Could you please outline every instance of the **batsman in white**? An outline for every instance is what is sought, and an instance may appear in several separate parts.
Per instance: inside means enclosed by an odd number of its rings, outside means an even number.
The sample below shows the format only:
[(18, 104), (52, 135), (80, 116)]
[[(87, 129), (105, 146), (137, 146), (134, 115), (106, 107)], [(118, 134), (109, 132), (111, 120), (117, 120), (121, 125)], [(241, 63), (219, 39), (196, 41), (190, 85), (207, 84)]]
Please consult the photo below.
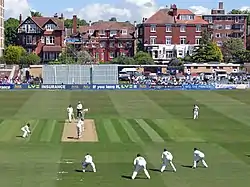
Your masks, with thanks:
[(198, 105), (194, 105), (193, 112), (193, 119), (198, 119), (199, 115), (199, 109)]
[(82, 104), (79, 100), (76, 108), (77, 112), (77, 117), (79, 118), (83, 117), (82, 116), (83, 105)]
[(77, 133), (77, 137), (79, 140), (82, 136), (82, 132), (84, 131), (84, 119), (80, 118), (77, 123), (76, 126)]
[(73, 107), (70, 105), (67, 107), (68, 119), (71, 124), (72, 120), (73, 118), (74, 120), (74, 116)]
[(174, 172), (176, 172), (176, 169), (172, 161), (173, 159), (173, 155), (168, 151), (166, 150), (168, 149), (164, 149), (163, 153), (162, 154), (162, 159), (163, 163), (160, 171), (163, 172), (164, 172), (167, 166), (167, 164), (170, 164)]
[(96, 172), (96, 168), (94, 162), (93, 163), (93, 158), (88, 152), (84, 158), (84, 161), (82, 163), (83, 172), (85, 172), (85, 170), (89, 164), (92, 168), (93, 172)]
[(22, 130), (20, 131), (23, 131), (23, 133), (22, 137), (24, 138), (28, 137), (28, 134), (31, 134), (30, 128), (30, 124), (28, 123), (20, 129)]
[(196, 148), (194, 148), (194, 156), (193, 169), (195, 169), (196, 168), (198, 163), (200, 162), (198, 161), (201, 161), (204, 167), (207, 168), (208, 168), (208, 166), (204, 159), (205, 158), (205, 154)]
[(134, 168), (135, 168), (131, 178), (134, 180), (140, 170), (143, 170), (148, 179), (150, 179), (150, 176), (146, 168), (146, 166), (147, 162), (146, 162), (145, 158), (144, 158), (139, 154), (137, 154), (137, 156), (134, 160), (133, 165), (134, 163)]

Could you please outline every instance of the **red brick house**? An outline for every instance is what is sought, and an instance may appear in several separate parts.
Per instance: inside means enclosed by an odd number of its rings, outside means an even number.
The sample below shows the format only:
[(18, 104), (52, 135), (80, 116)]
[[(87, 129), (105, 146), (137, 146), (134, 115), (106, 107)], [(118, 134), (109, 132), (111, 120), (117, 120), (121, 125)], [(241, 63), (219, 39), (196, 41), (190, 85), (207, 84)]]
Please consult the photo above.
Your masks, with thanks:
[(59, 17), (58, 18), (56, 14), (54, 17), (27, 17), (23, 22), (22, 15), (19, 16), (20, 24), (18, 28), (18, 44), (24, 47), (29, 53), (33, 52), (40, 56), (42, 60), (45, 64), (47, 62), (56, 60), (61, 52), (64, 45), (64, 25), (63, 16)]
[(241, 38), (243, 41), (246, 48), (247, 25), (247, 14), (227, 14), (224, 8), (223, 2), (219, 2), (218, 8), (214, 9), (211, 10), (211, 14), (207, 15), (203, 15), (203, 19), (207, 21), (211, 24), (213, 25), (213, 39), (217, 44), (218, 46), (222, 46), (223, 42), (230, 38)]
[(72, 35), (66, 39), (66, 44), (71, 44), (80, 50), (85, 50), (89, 52), (95, 60), (95, 62), (107, 62), (121, 55), (128, 56), (133, 56), (135, 52), (135, 25), (128, 22), (104, 21), (100, 21), (92, 23), (90, 20), (89, 25), (77, 27), (77, 18), (75, 15), (73, 18), (73, 22)]
[(196, 16), (194, 13), (189, 10), (185, 9), (178, 9), (176, 5), (172, 5), (168, 8), (161, 9), (149, 18), (143, 18), (143, 22), (139, 25), (138, 30), (138, 41), (152, 56), (156, 63), (167, 63), (174, 57), (183, 57), (187, 54), (192, 52), (195, 46), (200, 45), (201, 33), (203, 30), (208, 28), (208, 22), (204, 21), (200, 16)]

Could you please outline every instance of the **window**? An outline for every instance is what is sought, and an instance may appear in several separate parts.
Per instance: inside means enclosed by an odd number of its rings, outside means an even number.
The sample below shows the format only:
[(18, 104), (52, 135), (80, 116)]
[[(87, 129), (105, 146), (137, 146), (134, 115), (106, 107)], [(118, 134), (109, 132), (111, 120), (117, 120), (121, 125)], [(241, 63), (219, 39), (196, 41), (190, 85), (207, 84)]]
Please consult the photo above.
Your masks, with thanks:
[(230, 30), (231, 29), (231, 25), (225, 25), (225, 29)]
[(117, 35), (117, 31), (116, 30), (112, 30), (111, 32), (110, 30), (110, 36), (112, 36)]
[(120, 48), (124, 47), (123, 46), (123, 45), (120, 41), (118, 44), (119, 49)]
[(235, 17), (235, 22), (238, 23), (239, 21), (239, 17)]
[(150, 32), (156, 32), (156, 25), (151, 25), (150, 30)]
[(201, 37), (196, 37), (195, 39), (195, 43), (196, 45), (200, 45), (201, 39)]
[(99, 33), (99, 35), (105, 35), (105, 30), (100, 30)]
[(89, 29), (89, 34), (92, 35), (93, 35), (94, 31), (93, 29)]
[(196, 32), (201, 32), (201, 25), (197, 25), (196, 28)]
[(46, 44), (51, 45), (53, 45), (55, 41), (55, 40), (54, 36), (50, 36), (46, 37)]
[(110, 52), (109, 55), (110, 58), (115, 58), (115, 56), (114, 52)]
[(198, 69), (198, 67), (196, 66), (192, 67), (195, 69)]
[(28, 44), (32, 44), (33, 43), (32, 39), (33, 40), (32, 36), (28, 35), (26, 37), (26, 42), (24, 43)]
[(55, 24), (46, 24), (46, 27), (45, 25), (46, 30), (51, 31), (53, 31), (55, 28), (56, 27)]
[(172, 26), (170, 25), (166, 25), (166, 32), (171, 32), (172, 30)]
[(105, 43), (106, 44), (105, 42), (100, 42), (100, 47), (102, 48), (106, 47)]
[(166, 45), (171, 45), (172, 43), (172, 37), (170, 36), (166, 36)]
[(205, 20), (210, 23), (214, 22), (213, 21), (213, 18), (211, 17), (205, 16), (204, 19)]
[(180, 37), (180, 44), (186, 44), (186, 37)]
[(180, 25), (180, 32), (186, 32), (186, 26), (182, 25), (181, 27)]
[(127, 29), (122, 29), (122, 35), (127, 35)]
[(210, 66), (206, 66), (206, 69), (210, 69)]
[(115, 46), (114, 42), (111, 42), (110, 45), (111, 48)]
[(216, 25), (216, 29), (221, 30), (223, 29), (223, 25)]
[(150, 37), (150, 44), (156, 44), (156, 37)]
[(46, 61), (52, 60), (56, 60), (58, 58), (59, 54), (54, 52), (44, 52), (43, 55), (43, 59)]
[(32, 49), (31, 48), (27, 48), (27, 53), (32, 53)]
[(180, 15), (180, 20), (194, 20), (194, 15)]
[(41, 43), (44, 44), (45, 43), (45, 39), (44, 36), (41, 36)]
[(216, 33), (216, 38), (221, 38), (221, 33)]
[(166, 58), (173, 58), (173, 51), (166, 51)]

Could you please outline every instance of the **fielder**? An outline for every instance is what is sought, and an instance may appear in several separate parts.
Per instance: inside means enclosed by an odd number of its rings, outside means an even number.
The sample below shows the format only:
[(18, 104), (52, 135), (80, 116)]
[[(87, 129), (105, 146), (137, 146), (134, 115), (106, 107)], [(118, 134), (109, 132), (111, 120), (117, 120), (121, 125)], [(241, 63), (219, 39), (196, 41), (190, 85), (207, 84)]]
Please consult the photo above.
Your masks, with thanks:
[(205, 158), (205, 154), (196, 148), (194, 148), (194, 159), (193, 168), (194, 170), (197, 166), (197, 164), (200, 160), (201, 161), (204, 167), (207, 168), (208, 168), (208, 166), (204, 159)]
[(79, 101), (76, 108), (77, 110), (77, 117), (80, 118), (82, 117), (82, 114), (83, 106), (80, 101)]
[(164, 172), (166, 168), (168, 163), (170, 164), (173, 169), (174, 172), (176, 172), (176, 169), (172, 161), (173, 160), (173, 156), (169, 151), (168, 153), (167, 149), (164, 149), (163, 153), (162, 154), (162, 159), (163, 163), (160, 171), (163, 172)]
[(73, 118), (74, 120), (74, 117), (73, 108), (70, 104), (67, 109), (68, 115), (68, 119), (71, 124), (72, 120)]
[(198, 119), (199, 115), (199, 109), (198, 105), (194, 105), (193, 112), (193, 119)]
[(146, 168), (146, 164), (147, 164), (146, 160), (139, 154), (136, 155), (138, 156), (134, 159), (134, 163), (133, 163), (135, 168), (131, 178), (134, 180), (140, 170), (143, 170), (148, 179), (150, 179), (150, 176)]
[(82, 163), (83, 172), (85, 172), (85, 170), (89, 164), (92, 168), (93, 172), (96, 172), (96, 168), (94, 162), (93, 161), (93, 157), (89, 154), (87, 153), (85, 157), (84, 156), (84, 161)]
[(20, 129), (22, 130), (20, 131), (23, 131), (23, 133), (22, 137), (24, 138), (28, 137), (28, 134), (31, 134), (30, 128), (30, 124), (28, 123)]
[(79, 119), (76, 126), (77, 132), (77, 137), (79, 140), (82, 136), (82, 132), (84, 131), (84, 122), (82, 118), (80, 119)]

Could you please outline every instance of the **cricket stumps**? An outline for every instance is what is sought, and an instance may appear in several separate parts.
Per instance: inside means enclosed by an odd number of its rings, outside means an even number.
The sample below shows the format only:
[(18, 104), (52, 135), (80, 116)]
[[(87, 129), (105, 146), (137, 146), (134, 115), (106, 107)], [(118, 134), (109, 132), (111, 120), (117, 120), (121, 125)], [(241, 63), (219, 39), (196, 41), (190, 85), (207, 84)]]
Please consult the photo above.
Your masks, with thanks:
[(98, 142), (98, 137), (94, 120), (92, 119), (85, 119), (84, 122), (84, 130), (81, 138), (79, 139), (77, 139), (77, 131), (76, 126), (77, 122), (78, 121), (74, 120), (70, 123), (69, 124), (68, 120), (65, 120), (63, 133), (62, 136), (61, 141), (64, 142)]

